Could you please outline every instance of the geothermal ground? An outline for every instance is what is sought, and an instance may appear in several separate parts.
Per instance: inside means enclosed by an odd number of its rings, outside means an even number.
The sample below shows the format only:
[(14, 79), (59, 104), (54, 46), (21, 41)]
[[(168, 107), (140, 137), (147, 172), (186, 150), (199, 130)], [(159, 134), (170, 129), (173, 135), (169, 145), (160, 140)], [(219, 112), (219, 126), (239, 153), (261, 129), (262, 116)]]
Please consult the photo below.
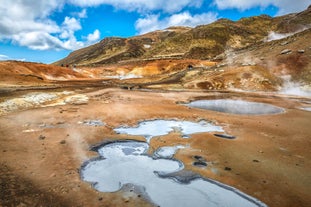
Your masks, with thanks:
[(272, 18), (266, 15), (244, 18), (234, 22), (228, 19), (221, 19), (209, 25), (201, 25), (194, 28), (174, 27), (128, 38), (106, 38), (95, 44), (72, 52), (65, 58), (51, 65), (14, 61), (0, 61), (0, 206), (6, 207), (17, 206), (125, 206), (129, 207), (148, 206), (174, 207), (225, 206), (240, 207), (253, 206), (266, 207), (309, 207), (311, 203), (311, 124), (311, 6), (299, 13)]
[[(247, 195), (259, 202), (254, 206), (308, 206), (311, 202), (310, 192), (311, 188), (310, 138), (311, 98), (305, 97), (282, 95), (274, 93), (219, 91), (207, 91), (203, 89), (173, 90), (163, 90), (155, 87), (127, 90), (129, 85), (115, 84), (120, 87), (107, 86), (101, 82), (84, 82), (77, 84), (70, 82), (31, 86), (11, 86), (1, 89), (0, 116), (0, 206), (146, 206), (159, 205), (148, 192), (150, 184), (123, 183), (111, 191), (105, 190), (105, 180), (95, 181), (87, 177), (88, 166), (95, 162), (111, 163), (102, 169), (111, 177), (111, 181), (127, 174), (133, 169), (121, 168), (117, 165), (123, 155), (113, 152), (109, 153), (109, 144), (138, 141), (144, 146), (145, 152), (133, 153), (140, 150), (127, 147), (126, 155), (137, 159), (164, 160), (179, 164), (179, 172), (161, 175), (156, 175), (156, 179), (165, 180), (169, 179), (177, 185), (186, 186), (185, 182), (216, 181), (226, 186), (232, 192), (239, 191), (238, 195)], [(204, 100), (217, 100), (227, 103), (207, 109), (203, 107)], [(164, 166), (161, 171), (172, 171), (173, 165)], [(96, 151), (102, 147), (107, 150), (102, 156)], [(238, 103), (238, 110), (225, 110)], [(195, 103), (202, 100), (200, 108), (196, 108)], [(243, 106), (246, 112), (256, 111), (256, 113), (243, 113)], [(272, 111), (261, 110), (271, 107)], [(154, 127), (159, 127), (158, 130), (149, 130)], [(210, 130), (202, 130), (211, 126)], [(196, 206), (195, 199), (192, 206)], [(108, 171), (115, 167), (114, 171)]]

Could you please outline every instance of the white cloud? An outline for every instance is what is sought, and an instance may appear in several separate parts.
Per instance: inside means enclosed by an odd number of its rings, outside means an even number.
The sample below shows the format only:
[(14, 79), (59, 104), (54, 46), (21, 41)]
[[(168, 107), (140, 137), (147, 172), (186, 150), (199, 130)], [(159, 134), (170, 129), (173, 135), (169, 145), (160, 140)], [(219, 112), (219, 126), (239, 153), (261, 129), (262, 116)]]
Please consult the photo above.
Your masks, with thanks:
[(49, 15), (53, 12), (62, 9), (63, 5), (66, 3), (65, 0), (51, 0), (47, 1), (27, 0), (12, 1), (0, 0), (0, 41), (7, 40), (11, 41), (15, 44), (27, 47), (31, 49), (38, 50), (60, 49), (73, 50), (83, 47), (91, 42), (86, 42), (78, 41), (75, 36), (75, 32), (82, 29), (80, 22), (80, 18), (84, 18), (87, 16), (85, 8), (81, 12), (74, 14), (77, 18), (67, 16), (60, 26), (56, 22), (49, 19)]
[(18, 59), (10, 57), (6, 55), (0, 54), (0, 61), (13, 60), (23, 61), (27, 60), (23, 58), (24, 59)]
[(62, 25), (64, 30), (65, 29), (72, 31), (76, 31), (81, 29), (82, 28), (80, 22), (76, 19), (75, 18), (66, 16), (64, 21)]
[(193, 27), (198, 25), (211, 23), (217, 19), (217, 14), (209, 12), (210, 13), (204, 13), (200, 14), (192, 15), (188, 12), (184, 12), (176, 14), (175, 14), (161, 20), (160, 19), (160, 15), (149, 15), (144, 18), (141, 18), (136, 21), (135, 26), (136, 30), (141, 34), (160, 29), (164, 29), (169, 27), (172, 26), (188, 26)]
[(6, 55), (4, 55), (0, 54), (0, 61), (9, 60), (10, 58)]
[(96, 29), (95, 31), (87, 36), (87, 42), (92, 43), (93, 43), (99, 40), (100, 38), (100, 31)]
[(148, 32), (153, 31), (160, 29), (162, 29), (163, 25), (162, 27), (160, 20), (159, 22), (159, 15), (149, 15), (144, 18), (141, 18), (136, 21), (135, 26), (136, 30), (140, 33), (138, 34), (143, 34)]
[(84, 9), (79, 13), (77, 13), (77, 16), (80, 18), (86, 18), (87, 16), (87, 14), (86, 9)]
[(214, 0), (214, 4), (220, 9), (223, 9), (236, 8), (240, 10), (246, 10), (255, 7), (260, 7), (265, 8), (270, 5), (272, 5), (278, 7), (279, 9), (278, 15), (294, 12), (298, 12), (303, 10), (307, 8), (310, 4), (310, 0), (300, 0), (293, 2), (295, 0)]
[(103, 4), (110, 5), (117, 9), (123, 9), (129, 11), (137, 11), (141, 12), (148, 11), (160, 10), (166, 12), (172, 13), (173, 12), (177, 12), (186, 7), (199, 7), (203, 4), (203, 0), (195, 0), (197, 1), (189, 0), (135, 0), (87, 0), (89, 1), (83, 0), (69, 0), (72, 4), (84, 7), (87, 6), (98, 6)]
[(57, 49), (65, 49), (62, 45), (62, 41), (61, 41), (57, 38), (50, 35), (49, 33), (41, 31), (31, 31), (33, 32), (29, 32), (14, 34), (12, 38), (14, 42), (22, 46), (25, 46), (30, 48), (31, 49), (38, 50)]

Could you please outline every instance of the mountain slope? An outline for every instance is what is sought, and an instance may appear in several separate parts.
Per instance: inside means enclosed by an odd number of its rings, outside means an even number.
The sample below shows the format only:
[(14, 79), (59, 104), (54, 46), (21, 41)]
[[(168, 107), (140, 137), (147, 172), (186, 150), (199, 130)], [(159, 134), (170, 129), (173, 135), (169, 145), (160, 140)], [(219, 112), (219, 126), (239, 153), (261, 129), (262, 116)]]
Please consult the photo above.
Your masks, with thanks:
[(311, 27), (311, 6), (303, 12), (273, 18), (269, 16), (265, 15), (243, 18), (235, 22), (227, 19), (221, 19), (211, 24), (198, 26), (194, 28), (184, 27), (173, 27), (148, 33), (143, 35), (127, 38), (110, 37), (104, 39), (98, 43), (90, 46), (73, 52), (65, 58), (55, 63), (57, 65), (64, 65), (97, 66), (107, 64), (117, 63), (121, 61), (150, 60), (155, 59), (181, 58), (202, 59), (211, 59), (224, 52), (229, 49), (233, 50), (237, 50), (261, 43), (265, 40), (271, 31), (279, 33), (285, 33), (294, 32)]

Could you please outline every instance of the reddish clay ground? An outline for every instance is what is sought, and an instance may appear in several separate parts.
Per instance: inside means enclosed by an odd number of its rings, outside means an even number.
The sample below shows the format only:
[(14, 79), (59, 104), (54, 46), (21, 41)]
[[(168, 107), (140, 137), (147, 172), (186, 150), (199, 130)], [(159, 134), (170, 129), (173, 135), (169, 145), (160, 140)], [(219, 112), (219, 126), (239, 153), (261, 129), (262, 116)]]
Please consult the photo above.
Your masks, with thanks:
[[(0, 206), (150, 206), (140, 195), (119, 192), (113, 193), (101, 193), (94, 190), (90, 184), (82, 181), (80, 177), (79, 170), (84, 161), (97, 156), (94, 152), (89, 151), (90, 146), (100, 143), (106, 140), (133, 139), (145, 140), (144, 138), (115, 134), (113, 128), (122, 124), (133, 125), (142, 120), (157, 119), (183, 119), (193, 121), (204, 119), (209, 120), (224, 127), (227, 133), (238, 137), (233, 140), (220, 139), (209, 133), (194, 134), (190, 139), (181, 139), (178, 133), (153, 138), (151, 142), (151, 151), (156, 149), (160, 146), (167, 146), (181, 144), (189, 144), (190, 148), (180, 149), (174, 157), (184, 162), (186, 169), (199, 173), (204, 177), (211, 178), (234, 187), (258, 199), (272, 207), (310, 206), (311, 200), (309, 194), (311, 187), (311, 165), (310, 161), (311, 135), (310, 123), (311, 117), (311, 112), (298, 109), (308, 100), (303, 98), (299, 99), (289, 97), (268, 95), (237, 93), (196, 92), (132, 91), (109, 88), (101, 89), (76, 90), (76, 93), (86, 93), (90, 100), (85, 104), (79, 105), (72, 104), (60, 105), (16, 111), (0, 116)], [(198, 97), (205, 98), (237, 98), (274, 104), (286, 109), (285, 113), (273, 115), (261, 115), (253, 116), (228, 114), (198, 109), (191, 109), (175, 102), (192, 100)], [(194, 155), (200, 155), (213, 164), (203, 168), (192, 166)], [(98, 127), (81, 125), (79, 121), (101, 119), (107, 125)]]

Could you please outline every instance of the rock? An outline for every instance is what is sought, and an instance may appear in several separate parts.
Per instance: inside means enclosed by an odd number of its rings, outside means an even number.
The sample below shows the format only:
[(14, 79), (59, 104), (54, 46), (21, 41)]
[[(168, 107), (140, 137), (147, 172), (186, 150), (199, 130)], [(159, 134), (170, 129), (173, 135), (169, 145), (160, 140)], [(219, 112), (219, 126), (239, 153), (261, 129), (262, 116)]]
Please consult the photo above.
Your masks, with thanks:
[(198, 160), (202, 159), (202, 156), (196, 155), (193, 157)]
[(229, 167), (225, 167), (224, 170), (229, 171), (233, 170)]
[(38, 139), (40, 140), (44, 140), (46, 137), (44, 135), (40, 135)]
[(203, 161), (197, 161), (193, 163), (193, 165), (199, 167), (203, 167), (207, 166), (207, 163)]
[(254, 159), (253, 162), (261, 162), (258, 160)]
[(235, 139), (236, 137), (231, 135), (225, 134), (214, 134), (214, 136), (227, 139)]
[(289, 49), (285, 49), (283, 50), (282, 50), (280, 54), (288, 54), (292, 52), (293, 51)]
[(65, 144), (66, 142), (66, 140), (62, 140), (61, 139), (60, 144)]
[(76, 94), (78, 95), (74, 95), (66, 98), (64, 102), (68, 104), (77, 105), (87, 104), (89, 99), (86, 95), (80, 94)]
[(300, 53), (304, 53), (306, 51), (304, 50), (299, 50), (296, 52)]

